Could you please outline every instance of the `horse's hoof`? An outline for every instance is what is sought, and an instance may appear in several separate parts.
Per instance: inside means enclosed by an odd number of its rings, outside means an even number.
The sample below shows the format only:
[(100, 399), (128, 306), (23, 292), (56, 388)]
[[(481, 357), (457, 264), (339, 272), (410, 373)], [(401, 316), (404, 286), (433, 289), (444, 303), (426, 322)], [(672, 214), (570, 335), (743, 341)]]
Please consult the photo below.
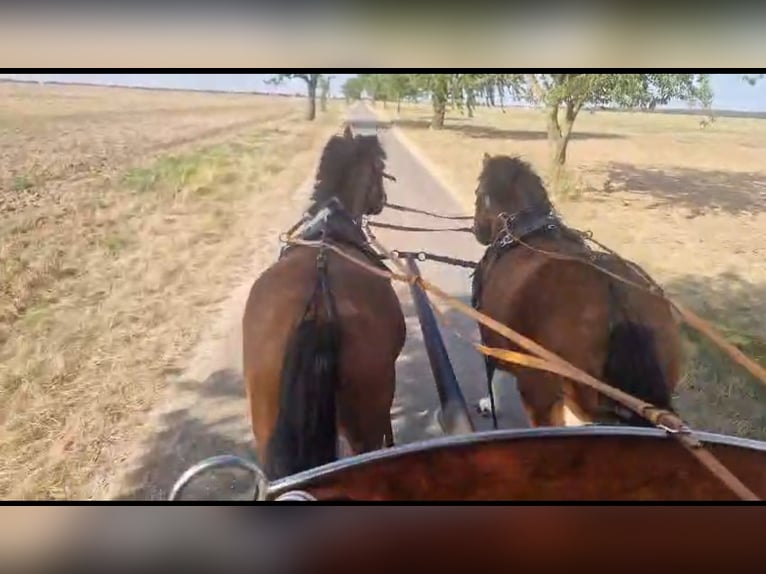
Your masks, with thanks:
[(491, 416), (491, 401), (489, 397), (484, 398), (480, 399), (476, 406), (477, 413), (486, 418)]

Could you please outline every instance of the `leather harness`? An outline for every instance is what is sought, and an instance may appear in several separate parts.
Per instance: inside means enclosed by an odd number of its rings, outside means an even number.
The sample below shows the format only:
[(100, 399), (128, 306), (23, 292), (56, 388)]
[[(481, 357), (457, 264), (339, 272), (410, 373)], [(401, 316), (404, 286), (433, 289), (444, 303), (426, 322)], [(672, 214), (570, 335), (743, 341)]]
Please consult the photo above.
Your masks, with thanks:
[[(317, 213), (303, 224), (303, 230), (294, 237), (306, 241), (325, 241), (329, 240), (338, 245), (352, 247), (361, 253), (370, 262), (381, 269), (388, 270), (387, 266), (382, 262), (379, 255), (371, 246), (359, 222), (353, 219), (337, 199), (333, 197), (322, 205), (312, 208)], [(287, 243), (281, 247), (279, 260), (290, 250), (298, 246)]]

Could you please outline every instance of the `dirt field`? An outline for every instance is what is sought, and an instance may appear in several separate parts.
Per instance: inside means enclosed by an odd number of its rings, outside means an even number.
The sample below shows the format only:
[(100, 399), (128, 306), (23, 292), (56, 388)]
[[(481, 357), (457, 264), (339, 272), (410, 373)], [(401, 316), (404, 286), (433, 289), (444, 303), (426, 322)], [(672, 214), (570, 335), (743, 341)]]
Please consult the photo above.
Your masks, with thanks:
[(313, 124), (302, 120), (305, 102), (289, 98), (0, 83), (0, 392), (0, 498), (89, 498), (103, 492), (163, 389), (166, 378), (180, 371), (186, 354), (210, 320), (211, 309), (227, 295), (234, 275), (247, 259), (257, 232), (271, 226), (269, 206), (305, 180), (327, 132), (339, 119), (340, 109), (332, 109)]
[[(714, 323), (747, 353), (766, 365), (766, 166), (766, 120), (721, 118), (703, 130), (698, 117), (585, 111), (578, 118), (567, 158), (580, 198), (556, 201), (559, 211), (572, 226), (593, 231), (596, 238), (643, 266), (674, 296)], [(539, 112), (522, 109), (478, 109), (473, 120), (453, 111), (442, 131), (428, 130), (429, 109), (421, 106), (404, 106), (398, 119), (391, 106), (386, 110), (412, 142), (419, 146), (465, 203), (466, 210), (473, 212), (474, 193), (483, 153), (521, 155), (545, 174), (547, 153), (544, 116)], [(730, 363), (726, 357), (690, 332), (687, 338), (688, 368), (678, 396), (678, 407), (690, 423), (697, 428), (766, 440), (766, 395), (759, 383)]]

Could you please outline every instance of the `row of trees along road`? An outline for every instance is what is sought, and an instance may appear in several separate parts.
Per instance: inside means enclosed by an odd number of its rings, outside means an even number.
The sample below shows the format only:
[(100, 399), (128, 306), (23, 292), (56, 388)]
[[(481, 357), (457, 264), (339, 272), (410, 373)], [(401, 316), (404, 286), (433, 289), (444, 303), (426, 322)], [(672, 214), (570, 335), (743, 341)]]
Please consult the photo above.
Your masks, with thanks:
[(288, 80), (297, 79), (301, 80), (306, 83), (307, 91), (307, 104), (306, 119), (312, 122), (316, 117), (316, 108), (317, 92), (319, 89), (320, 103), (320, 107), (321, 111), (326, 111), (327, 100), (330, 94), (331, 84), (333, 76), (322, 74), (279, 74), (271, 77), (267, 82), (273, 85), (278, 85), (283, 83)]
[(455, 108), (471, 117), (476, 106), (503, 107), (508, 99), (533, 104), (543, 109), (554, 174), (565, 165), (568, 145), (578, 114), (586, 106), (606, 106), (633, 109), (651, 109), (674, 100), (709, 106), (712, 100), (709, 75), (701, 74), (361, 74), (344, 83), (343, 92), (347, 100), (358, 100), (365, 94), (375, 102), (396, 102), (398, 108), (402, 101), (430, 99), (432, 107), (431, 129), (443, 129), (448, 108)]
[[(374, 102), (395, 103), (398, 112), (403, 101), (430, 100), (432, 107), (431, 129), (443, 129), (448, 108), (457, 109), (471, 118), (475, 108), (480, 105), (503, 108), (507, 99), (532, 104), (543, 109), (547, 136), (551, 153), (552, 175), (558, 174), (566, 162), (568, 144), (578, 115), (584, 107), (596, 106), (651, 110), (670, 101), (682, 101), (708, 108), (713, 101), (709, 75), (705, 74), (359, 74), (346, 80), (341, 89), (347, 103), (360, 100), (365, 96)], [(316, 117), (317, 90), (321, 90), (320, 105), (323, 110), (329, 93), (331, 76), (319, 74), (283, 74), (272, 77), (271, 83), (280, 83), (288, 79), (301, 79), (306, 83), (308, 99), (307, 119), (312, 120)], [(753, 84), (764, 77), (760, 75), (743, 76), (743, 80)]]

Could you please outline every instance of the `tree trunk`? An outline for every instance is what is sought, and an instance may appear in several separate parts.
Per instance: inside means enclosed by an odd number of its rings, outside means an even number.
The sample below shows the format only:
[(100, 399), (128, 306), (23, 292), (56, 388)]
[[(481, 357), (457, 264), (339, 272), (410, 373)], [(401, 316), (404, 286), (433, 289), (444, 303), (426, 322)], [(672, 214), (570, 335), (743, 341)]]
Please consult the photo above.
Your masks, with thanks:
[(307, 120), (312, 121), (316, 118), (316, 92), (318, 80), (318, 75), (312, 74), (308, 82), (307, 81), (308, 89), (307, 88), (308, 103), (306, 117)]
[(566, 162), (567, 147), (569, 138), (561, 136), (555, 143), (553, 149), (553, 162), (557, 169), (562, 169)]
[(444, 125), (445, 115), (446, 111), (446, 107), (445, 102), (434, 102), (433, 114), (431, 124), (431, 129), (442, 129)]
[(574, 102), (568, 101), (566, 104), (565, 115), (563, 125), (560, 123), (558, 118), (559, 108), (558, 104), (549, 106), (548, 111), (548, 138), (552, 153), (552, 159), (555, 167), (558, 169), (562, 168), (566, 162), (568, 143), (569, 143), (573, 125), (580, 106)]
[(433, 114), (431, 124), (431, 129), (442, 129), (444, 125), (446, 109), (446, 94), (433, 93)]
[(568, 146), (572, 132), (573, 124), (582, 105), (582, 102), (567, 101), (563, 121), (559, 121), (559, 104), (548, 105), (548, 138), (551, 151), (551, 178), (554, 190), (559, 195), (577, 196), (578, 192), (573, 186), (566, 174), (565, 168)]
[(327, 102), (329, 95), (331, 83), (329, 78), (323, 78), (321, 83), (320, 104), (320, 109), (323, 113), (327, 111)]
[(401, 99), (400, 97), (397, 101), (397, 106), (396, 110), (398, 116), (399, 115), (401, 111)]
[(553, 151), (557, 145), (561, 135), (558, 117), (559, 107), (557, 103), (547, 105), (547, 136), (549, 145)]
[(550, 180), (554, 195), (560, 195), (563, 191), (563, 171), (566, 158), (566, 144), (562, 136), (560, 123), (558, 118), (559, 110), (559, 102), (555, 102), (547, 105), (547, 134), (551, 160), (550, 169)]

